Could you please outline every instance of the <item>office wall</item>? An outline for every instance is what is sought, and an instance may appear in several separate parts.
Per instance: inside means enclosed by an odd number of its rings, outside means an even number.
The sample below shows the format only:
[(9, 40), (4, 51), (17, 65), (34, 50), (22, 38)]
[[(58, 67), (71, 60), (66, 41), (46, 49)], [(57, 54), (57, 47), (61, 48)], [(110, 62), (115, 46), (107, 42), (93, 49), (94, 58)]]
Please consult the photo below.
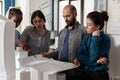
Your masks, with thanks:
[(84, 16), (83, 21), (83, 25), (86, 25), (86, 17), (88, 13), (94, 10), (94, 0), (88, 1), (90, 0), (84, 0), (84, 15), (83, 13)]
[(108, 0), (108, 10), (109, 18), (108, 22), (107, 26), (108, 24), (107, 29), (107, 33), (109, 33), (111, 38), (111, 44), (110, 59), (110, 75), (112, 78), (116, 78), (116, 80), (120, 80), (120, 14), (119, 16), (120, 10), (120, 1), (118, 0)]
[(109, 73), (112, 78), (120, 78), (120, 35), (110, 34), (111, 41), (111, 45), (110, 56), (110, 62), (109, 69), (110, 67)]
[(7, 10), (8, 12), (9, 6), (15, 6), (15, 0), (3, 0), (4, 2), (5, 7), (4, 5), (5, 13), (6, 15)]
[(23, 19), (21, 24), (19, 28), (21, 29), (18, 29), (22, 32), (27, 25), (30, 25), (29, 10), (29, 0), (16, 0), (15, 2), (15, 6), (19, 6), (20, 7), (22, 12), (23, 12)]
[(108, 3), (108, 11), (110, 18), (108, 22), (108, 24), (109, 28), (107, 28), (107, 32), (111, 34), (120, 34), (120, 0), (109, 0)]

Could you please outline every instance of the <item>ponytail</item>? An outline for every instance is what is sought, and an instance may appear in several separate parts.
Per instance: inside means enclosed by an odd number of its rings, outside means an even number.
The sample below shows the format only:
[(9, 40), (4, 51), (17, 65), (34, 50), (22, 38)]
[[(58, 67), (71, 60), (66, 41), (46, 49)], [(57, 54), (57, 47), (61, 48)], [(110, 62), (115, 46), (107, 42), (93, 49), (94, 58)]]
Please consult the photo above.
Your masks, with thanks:
[(102, 11), (101, 14), (103, 16), (103, 20), (107, 22), (109, 18), (107, 11)]

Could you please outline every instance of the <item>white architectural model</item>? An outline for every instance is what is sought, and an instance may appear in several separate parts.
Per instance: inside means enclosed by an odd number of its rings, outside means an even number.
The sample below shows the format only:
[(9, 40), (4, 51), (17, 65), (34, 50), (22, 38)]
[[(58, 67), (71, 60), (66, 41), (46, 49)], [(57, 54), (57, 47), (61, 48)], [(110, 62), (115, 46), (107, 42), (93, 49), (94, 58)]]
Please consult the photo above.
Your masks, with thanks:
[[(31, 68), (30, 72), (31, 70), (31, 76), (30, 74), (31, 80), (65, 80), (65, 76), (63, 75), (61, 76), (61, 73), (59, 76), (58, 73), (59, 72), (66, 70), (72, 69), (78, 67), (73, 64), (74, 63), (63, 62), (55, 60), (42, 57), (42, 55), (40, 54), (38, 55), (28, 57), (20, 58), (19, 60), (20, 64), (24, 67), (29, 67)], [(61, 78), (57, 79), (59, 78), (58, 77), (63, 77)]]
[(0, 16), (0, 46), (1, 44), (0, 49), (0, 80), (15, 80), (15, 26), (14, 28), (15, 24), (13, 22), (2, 16)]

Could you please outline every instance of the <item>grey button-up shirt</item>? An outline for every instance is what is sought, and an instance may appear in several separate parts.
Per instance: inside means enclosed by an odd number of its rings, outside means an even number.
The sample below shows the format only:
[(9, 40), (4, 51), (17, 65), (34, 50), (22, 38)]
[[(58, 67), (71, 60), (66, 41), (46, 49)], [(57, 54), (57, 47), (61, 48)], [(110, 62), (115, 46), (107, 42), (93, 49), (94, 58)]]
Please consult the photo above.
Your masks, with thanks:
[[(83, 26), (77, 22), (72, 26), (76, 26), (75, 27), (74, 29), (70, 31), (69, 41), (68, 54), (68, 62), (73, 62), (74, 60), (77, 56), (78, 51), (82, 37), (85, 33), (86, 35), (86, 30), (84, 26)], [(50, 56), (54, 58), (59, 60), (60, 58), (61, 52), (64, 44), (64, 40), (67, 32), (67, 28), (65, 27), (66, 28), (62, 29), (59, 35), (58, 46), (59, 47), (55, 50), (53, 50), (55, 51), (51, 53)]]
[(30, 54), (28, 54), (29, 56), (35, 54), (41, 54), (41, 53), (49, 51), (50, 39), (50, 32), (47, 30), (46, 29), (45, 35), (41, 36), (35, 28), (34, 26), (28, 26), (23, 32), (21, 36), (21, 39), (26, 41), (30, 46), (32, 50), (32, 54), (31, 52), (27, 52)]

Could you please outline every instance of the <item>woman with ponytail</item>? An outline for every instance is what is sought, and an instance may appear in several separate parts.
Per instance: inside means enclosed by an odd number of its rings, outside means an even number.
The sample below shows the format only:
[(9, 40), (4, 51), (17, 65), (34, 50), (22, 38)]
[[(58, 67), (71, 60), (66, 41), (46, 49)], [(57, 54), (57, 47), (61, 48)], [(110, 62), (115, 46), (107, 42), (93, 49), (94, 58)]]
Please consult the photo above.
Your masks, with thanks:
[[(109, 36), (106, 35), (102, 29), (103, 29), (104, 25), (104, 21), (108, 21), (109, 16), (108, 18), (107, 12), (100, 12), (102, 13), (96, 11), (90, 12), (87, 16), (86, 23), (86, 27), (87, 35), (83, 37), (80, 48), (79, 47), (79, 51), (78, 54), (77, 59), (82, 67), (83, 72), (82, 77), (83, 75), (83, 80), (109, 80), (108, 70), (109, 58), (110, 43), (110, 39)], [(107, 61), (103, 60), (106, 59)]]

